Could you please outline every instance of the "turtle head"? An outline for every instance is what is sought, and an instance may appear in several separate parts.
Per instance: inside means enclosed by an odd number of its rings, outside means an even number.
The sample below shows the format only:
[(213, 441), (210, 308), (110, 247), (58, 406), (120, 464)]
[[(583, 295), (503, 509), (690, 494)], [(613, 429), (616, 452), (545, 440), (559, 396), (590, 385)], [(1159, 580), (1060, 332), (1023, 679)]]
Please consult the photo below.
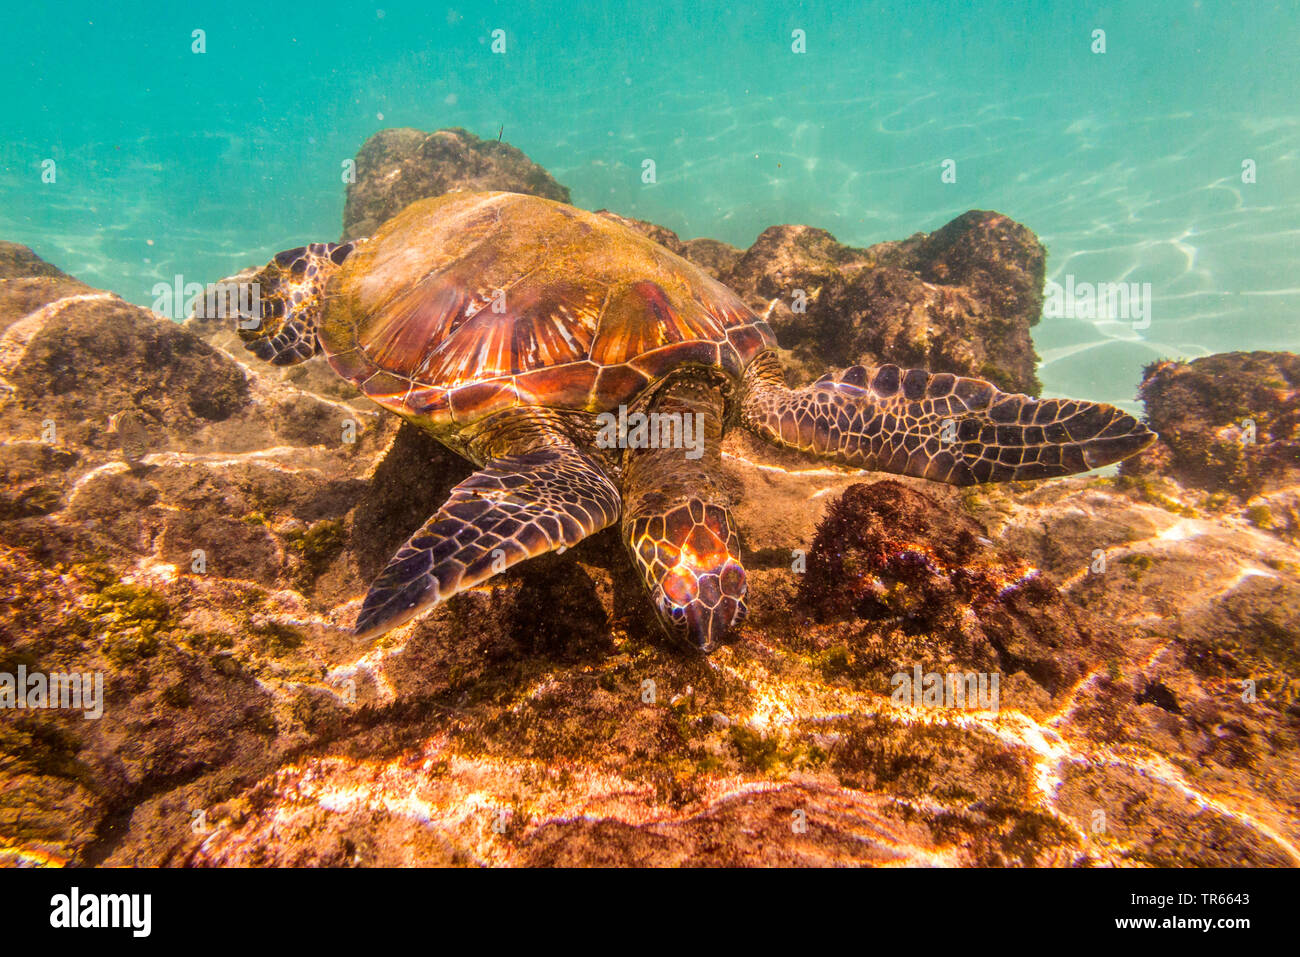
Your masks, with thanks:
[(263, 359), (276, 365), (289, 365), (311, 358), (318, 350), (316, 335), (327, 281), (354, 250), (355, 242), (340, 244), (318, 243), (281, 252), (256, 274), (252, 281), (255, 291), (251, 314), (238, 317), (237, 330), (247, 349)]
[(691, 499), (656, 515), (640, 515), (626, 529), (631, 548), (660, 621), (669, 635), (704, 653), (711, 652), (730, 629), (740, 624), (746, 614), (746, 574), (740, 559), (740, 539), (728, 510), (720, 505)]

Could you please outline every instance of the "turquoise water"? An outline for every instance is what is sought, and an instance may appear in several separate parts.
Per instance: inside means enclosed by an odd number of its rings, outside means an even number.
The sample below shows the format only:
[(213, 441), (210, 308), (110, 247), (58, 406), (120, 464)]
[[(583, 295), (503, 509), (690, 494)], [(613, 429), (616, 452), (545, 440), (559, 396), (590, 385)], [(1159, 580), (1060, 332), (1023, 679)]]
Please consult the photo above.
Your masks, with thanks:
[[(1150, 320), (1047, 317), (1034, 331), (1047, 393), (1131, 403), (1142, 365), (1156, 357), (1300, 347), (1300, 8), (1296, 2), (1245, 4), (1159, 0), (1144, 3), (562, 4), (411, 4), (382, 0), (364, 5), (202, 4), (187, 10), (147, 3), (33, 5), (8, 9), (0, 45), (0, 81), (8, 92), (0, 135), (0, 238), (21, 241), (72, 274), (147, 306), (157, 282), (211, 281), (301, 242), (338, 238), (343, 202), (342, 163), (380, 128), (458, 126), (517, 145), (571, 189), (574, 203), (658, 221), (685, 237), (710, 236), (744, 247), (768, 224), (798, 222), (821, 226), (855, 246), (932, 230), (970, 207), (998, 209), (1034, 229), (1049, 247), (1049, 277), (1056, 281), (1151, 283)], [(642, 183), (643, 160), (656, 163), (657, 183)], [(490, 50), (494, 29), (505, 30), (506, 53)], [(955, 160), (956, 183), (942, 182), (943, 161)], [(804, 30), (807, 53), (792, 52), (794, 30)], [(1105, 53), (1092, 53), (1096, 29), (1105, 30)], [(198, 29), (205, 31), (206, 53), (191, 52)], [(1255, 183), (1242, 182), (1246, 160), (1254, 163)], [(51, 159), (56, 181), (42, 182)]]

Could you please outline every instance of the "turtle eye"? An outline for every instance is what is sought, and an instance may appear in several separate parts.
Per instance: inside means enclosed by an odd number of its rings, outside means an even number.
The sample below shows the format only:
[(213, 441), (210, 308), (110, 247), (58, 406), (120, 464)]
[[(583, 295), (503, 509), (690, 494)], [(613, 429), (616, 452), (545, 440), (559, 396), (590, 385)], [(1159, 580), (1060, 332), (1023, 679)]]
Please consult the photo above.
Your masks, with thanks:
[(670, 615), (674, 622), (678, 624), (684, 623), (686, 618), (686, 609), (682, 606), (676, 605), (671, 607), (670, 611)]

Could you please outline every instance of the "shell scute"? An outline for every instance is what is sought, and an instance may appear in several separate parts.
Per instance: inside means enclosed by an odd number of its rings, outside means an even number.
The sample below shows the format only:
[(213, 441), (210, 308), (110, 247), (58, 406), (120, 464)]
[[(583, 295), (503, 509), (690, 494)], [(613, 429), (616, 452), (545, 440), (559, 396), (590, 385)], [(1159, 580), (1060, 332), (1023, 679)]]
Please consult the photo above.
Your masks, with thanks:
[(628, 365), (605, 366), (600, 369), (588, 408), (592, 411), (604, 411), (614, 408), (636, 396), (650, 384), (652, 378)]
[(511, 379), (498, 379), (490, 381), (471, 383), (450, 389), (447, 394), (453, 421), (457, 424), (464, 425), (483, 417), (520, 405), (520, 398)]
[(388, 405), (395, 401), (399, 403), (404, 401), (407, 394), (411, 391), (412, 383), (409, 379), (381, 371), (377, 371), (360, 383), (361, 390), (369, 397), (373, 398), (382, 405)]
[(601, 371), (600, 367), (588, 360), (569, 365), (538, 369), (516, 376), (516, 388), (523, 401), (527, 404), (573, 409), (587, 408), (597, 387), (597, 381)]
[(766, 322), (755, 319), (748, 324), (735, 326), (727, 330), (727, 339), (739, 355), (742, 362), (746, 364), (760, 353), (776, 346), (775, 336)]
[(666, 374), (678, 366), (690, 363), (707, 366), (720, 366), (719, 347), (716, 342), (705, 340), (689, 340), (643, 353), (629, 363), (634, 368), (642, 372), (653, 380)]
[(407, 395), (404, 401), (407, 408), (415, 415), (436, 418), (449, 418), (451, 414), (451, 407), (448, 390), (440, 387), (426, 387), (414, 389)]

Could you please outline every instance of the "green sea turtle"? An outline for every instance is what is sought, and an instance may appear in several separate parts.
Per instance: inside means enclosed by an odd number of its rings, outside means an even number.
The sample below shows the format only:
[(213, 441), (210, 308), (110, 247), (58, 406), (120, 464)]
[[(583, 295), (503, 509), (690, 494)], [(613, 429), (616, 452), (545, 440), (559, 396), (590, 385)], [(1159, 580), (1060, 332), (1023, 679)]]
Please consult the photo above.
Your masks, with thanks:
[(1149, 445), (1155, 435), (1131, 416), (1109, 405), (1005, 394), (986, 381), (885, 365), (872, 369), (856, 366), (800, 389), (786, 386), (769, 326), (732, 292), (694, 265), (619, 222), (556, 202), (508, 192), (450, 194), (413, 203), (364, 241), (306, 246), (281, 253), (257, 274), (261, 306), (240, 333), (250, 351), (276, 365), (298, 363), (322, 352), (333, 369), (376, 403), (425, 430), (479, 467), (389, 561), (363, 601), (355, 630), (364, 637), (381, 634), (520, 561), (569, 546), (616, 522), (665, 629), (706, 653), (745, 616), (746, 580), (737, 528), (720, 474), (722, 436), (729, 426), (745, 427), (770, 442), (850, 466), (916, 476), (957, 485), (1068, 475), (1117, 461)]

